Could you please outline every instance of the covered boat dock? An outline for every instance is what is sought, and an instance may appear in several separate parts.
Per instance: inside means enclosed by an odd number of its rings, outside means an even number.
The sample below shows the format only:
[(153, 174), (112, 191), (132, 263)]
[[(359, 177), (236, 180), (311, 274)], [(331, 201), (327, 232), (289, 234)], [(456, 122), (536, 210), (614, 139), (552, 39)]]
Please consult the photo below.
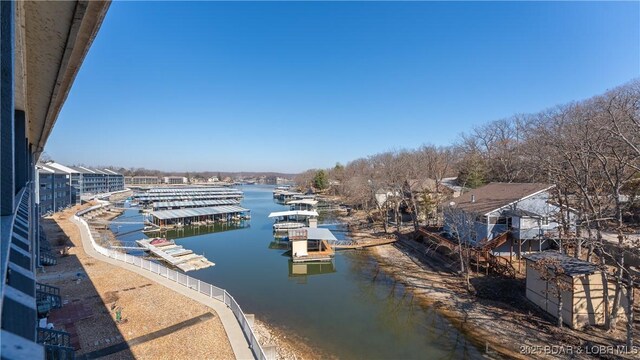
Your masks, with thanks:
[(273, 212), (269, 214), (268, 218), (277, 218), (273, 226), (276, 231), (292, 229), (304, 227), (306, 226), (317, 227), (317, 218), (319, 214), (315, 211), (301, 210), (291, 210), (287, 211)]
[(293, 210), (313, 210), (317, 206), (318, 202), (317, 200), (311, 199), (302, 199), (298, 200), (295, 200), (289, 201), (285, 204), (290, 205), (292, 211)]
[(291, 254), (293, 263), (320, 261), (330, 261), (335, 253), (333, 249), (330, 245), (329, 241), (338, 241), (329, 229), (306, 227), (301, 229), (289, 230), (288, 235), (291, 245)]
[(212, 200), (233, 199), (240, 200), (243, 196), (242, 192), (227, 192), (229, 193), (217, 192), (210, 193), (204, 192), (182, 192), (180, 193), (173, 193), (151, 194), (138, 195), (134, 197), (140, 204), (147, 204), (155, 202), (162, 202), (181, 201)]
[(241, 202), (237, 199), (220, 199), (216, 200), (197, 200), (195, 201), (191, 200), (179, 201), (157, 202), (153, 203), (152, 208), (154, 211), (161, 210), (166, 210), (188, 208), (211, 207), (215, 206), (232, 205), (237, 205)]
[(150, 213), (151, 221), (154, 224), (161, 227), (176, 227), (188, 225), (195, 225), (208, 224), (216, 222), (222, 222), (237, 221), (250, 218), (250, 210), (236, 205), (230, 205), (226, 206), (221, 206), (164, 210), (154, 211)]

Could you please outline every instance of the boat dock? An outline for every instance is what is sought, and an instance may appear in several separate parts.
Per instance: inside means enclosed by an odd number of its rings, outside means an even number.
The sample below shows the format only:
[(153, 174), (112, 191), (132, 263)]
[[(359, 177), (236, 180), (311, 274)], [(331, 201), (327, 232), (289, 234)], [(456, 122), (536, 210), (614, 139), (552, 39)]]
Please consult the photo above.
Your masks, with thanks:
[(224, 205), (226, 206), (204, 207), (153, 211), (149, 214), (151, 218), (152, 223), (162, 228), (166, 228), (179, 227), (189, 225), (211, 224), (215, 222), (220, 222), (239, 221), (245, 219), (250, 219), (250, 210), (236, 205)]
[(154, 202), (152, 205), (152, 211), (164, 210), (168, 210), (185, 208), (208, 207), (230, 205), (240, 205), (240, 199), (220, 199), (218, 200), (214, 200), (182, 201)]
[(231, 188), (219, 188), (205, 187), (201, 188), (197, 187), (189, 187), (191, 188), (171, 189), (151, 189), (145, 192), (134, 194), (133, 198), (139, 203), (144, 206), (148, 206), (152, 203), (161, 202), (208, 200), (216, 200), (233, 199), (239, 201), (243, 196), (243, 192), (237, 189)]
[(329, 242), (337, 240), (329, 229), (313, 228), (307, 227), (307, 228), (288, 230), (288, 237), (291, 244), (291, 255), (293, 263), (325, 261), (329, 261), (334, 257), (335, 253)]
[(172, 241), (170, 241), (160, 244), (152, 245), (151, 242), (154, 239), (144, 239), (142, 240), (137, 240), (136, 243), (145, 250), (150, 252), (157, 256), (170, 265), (175, 267), (185, 272), (206, 268), (215, 265), (214, 263), (206, 259), (204, 256), (195, 254), (190, 250), (186, 249)]
[(273, 227), (275, 232), (283, 231), (287, 231), (291, 229), (296, 229), (306, 227), (317, 227), (317, 217), (320, 215), (314, 210), (291, 210), (287, 211), (271, 212), (268, 217), (276, 219)]

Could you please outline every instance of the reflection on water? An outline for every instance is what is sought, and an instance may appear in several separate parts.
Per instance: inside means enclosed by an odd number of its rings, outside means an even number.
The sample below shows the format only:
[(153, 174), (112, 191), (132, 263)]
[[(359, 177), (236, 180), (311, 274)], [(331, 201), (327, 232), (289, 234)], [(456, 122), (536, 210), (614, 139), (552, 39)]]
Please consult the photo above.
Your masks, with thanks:
[[(251, 225), (231, 231), (227, 228), (220, 232), (205, 232), (189, 231), (192, 235), (180, 239), (180, 245), (199, 254), (205, 254), (216, 266), (189, 273), (189, 275), (228, 290), (241, 305), (244, 311), (299, 336), (312, 348), (317, 348), (343, 359), (449, 359), (482, 358), (481, 353), (457, 329), (431, 308), (421, 305), (403, 285), (379, 270), (377, 261), (366, 251), (339, 251), (332, 262), (301, 264), (293, 264), (279, 244), (274, 243), (272, 220), (267, 217), (270, 212), (284, 210), (289, 207), (273, 202), (272, 187), (260, 186), (245, 186), (242, 206), (252, 210)], [(346, 234), (343, 227), (327, 226), (341, 240)], [(322, 223), (337, 223), (330, 214), (322, 214)], [(126, 235), (124, 240), (134, 240), (144, 237), (140, 232)], [(123, 225), (122, 232), (136, 229)], [(129, 216), (134, 210), (128, 211), (124, 216)]]
[(242, 229), (250, 226), (250, 221), (244, 220), (239, 221), (229, 222), (219, 222), (211, 224), (201, 225), (195, 225), (185, 226), (168, 230), (165, 230), (147, 233), (147, 237), (162, 237), (170, 239), (177, 239), (213, 233)]
[(289, 267), (289, 277), (295, 279), (298, 284), (307, 284), (307, 276), (319, 275), (332, 273), (336, 272), (335, 265), (333, 261), (321, 262), (317, 262), (295, 263), (291, 260), (288, 261)]

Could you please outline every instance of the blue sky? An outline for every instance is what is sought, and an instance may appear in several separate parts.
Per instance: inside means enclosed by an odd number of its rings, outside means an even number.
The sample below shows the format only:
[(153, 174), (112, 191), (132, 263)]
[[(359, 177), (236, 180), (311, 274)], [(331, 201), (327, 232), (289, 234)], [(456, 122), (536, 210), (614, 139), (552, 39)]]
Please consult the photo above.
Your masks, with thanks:
[(459, 134), (475, 125), (521, 113), (536, 112), (555, 105), (590, 97), (640, 76), (640, 4), (636, 2), (617, 3), (429, 2), (230, 3), (216, 2), (117, 2), (113, 2), (99, 33), (82, 67), (44, 150), (57, 161), (68, 164), (111, 165), (181, 171), (269, 171), (296, 172), (311, 168), (328, 167), (387, 150), (417, 147), (426, 143), (445, 145), (454, 142)]

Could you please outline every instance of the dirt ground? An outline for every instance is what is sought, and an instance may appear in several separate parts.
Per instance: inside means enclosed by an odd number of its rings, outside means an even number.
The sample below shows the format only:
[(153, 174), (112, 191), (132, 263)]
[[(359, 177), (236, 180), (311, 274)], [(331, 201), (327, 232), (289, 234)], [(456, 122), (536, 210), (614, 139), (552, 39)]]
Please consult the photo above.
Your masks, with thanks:
[[(44, 230), (59, 258), (57, 265), (45, 267), (38, 277), (38, 282), (60, 287), (64, 307), (50, 312), (49, 321), (58, 329), (66, 330), (72, 334), (72, 342), (77, 348), (76, 354), (87, 358), (128, 359), (233, 359), (234, 355), (221, 322), (215, 312), (207, 307), (136, 274), (89, 257), (84, 252), (77, 227), (67, 219), (80, 209), (76, 207), (42, 220)], [(68, 256), (60, 256), (63, 247), (69, 247)], [(121, 314), (121, 321), (116, 322), (117, 312)]]

